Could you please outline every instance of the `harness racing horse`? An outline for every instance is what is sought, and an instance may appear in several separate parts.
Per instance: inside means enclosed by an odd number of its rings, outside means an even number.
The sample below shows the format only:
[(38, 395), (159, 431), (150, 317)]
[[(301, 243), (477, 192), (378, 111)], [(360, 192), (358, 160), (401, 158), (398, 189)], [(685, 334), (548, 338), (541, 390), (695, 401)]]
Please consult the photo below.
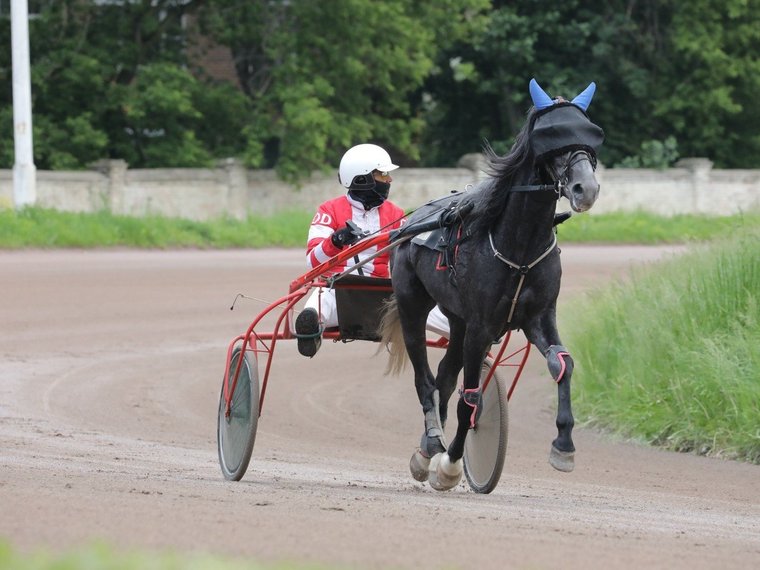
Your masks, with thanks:
[[(489, 347), (509, 330), (522, 329), (529, 341), (546, 357), (548, 368), (558, 387), (557, 437), (552, 444), (549, 460), (552, 467), (569, 473), (574, 468), (573, 419), (570, 394), (573, 360), (561, 342), (556, 325), (556, 304), (560, 288), (561, 265), (554, 227), (557, 200), (564, 195), (575, 212), (590, 210), (598, 196), (599, 185), (595, 177), (596, 151), (605, 138), (602, 129), (590, 121), (586, 112), (596, 89), (593, 82), (572, 101), (550, 98), (534, 79), (529, 82), (533, 104), (510, 152), (501, 158), (489, 146), (485, 148), (492, 176), (461, 195), (451, 218), (458, 218), (456, 251), (447, 270), (435, 266), (440, 253), (406, 239), (392, 253), (392, 283), (394, 296), (386, 308), (382, 324), (382, 341), (390, 352), (389, 371), (399, 372), (405, 361), (402, 343), (413, 366), (416, 390), (424, 412), (425, 430), (410, 464), (413, 476), (441, 491), (453, 488), (461, 479), (465, 439), (470, 428), (474, 427), (482, 399), (481, 372)], [(434, 377), (427, 360), (425, 325), (429, 311), (437, 304), (450, 321), (449, 345)], [(443, 439), (448, 403), (463, 368), (463, 386), (457, 408), (458, 429), (447, 449)], [(408, 220), (406, 233), (415, 233), (440, 207), (440, 199), (418, 209)]]

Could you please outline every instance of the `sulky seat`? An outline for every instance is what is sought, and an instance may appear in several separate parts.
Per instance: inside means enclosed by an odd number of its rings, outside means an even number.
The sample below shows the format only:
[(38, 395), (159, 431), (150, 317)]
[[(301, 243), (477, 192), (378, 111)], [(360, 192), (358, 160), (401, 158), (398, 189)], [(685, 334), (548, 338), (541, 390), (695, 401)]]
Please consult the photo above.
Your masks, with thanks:
[(363, 340), (376, 341), (380, 340), (379, 328), (385, 301), (391, 297), (392, 293), (391, 279), (377, 278), (350, 274), (343, 277), (333, 284), (335, 290), (340, 336), (342, 340)]

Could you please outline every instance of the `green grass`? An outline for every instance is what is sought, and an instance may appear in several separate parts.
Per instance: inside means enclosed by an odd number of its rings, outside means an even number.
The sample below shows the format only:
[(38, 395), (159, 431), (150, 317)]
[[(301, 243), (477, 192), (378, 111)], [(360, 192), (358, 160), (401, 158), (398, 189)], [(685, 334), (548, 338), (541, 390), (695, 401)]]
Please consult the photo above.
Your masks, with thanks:
[(90, 214), (63, 212), (33, 207), (16, 212), (10, 209), (0, 210), (0, 248), (8, 249), (31, 248), (79, 248), (126, 247), (164, 249), (173, 248), (219, 248), (304, 247), (312, 214), (300, 212), (287, 212), (271, 217), (252, 217), (244, 221), (229, 219), (220, 219), (204, 222), (153, 216), (142, 218), (115, 215), (105, 212)]
[(590, 294), (586, 300), (562, 314), (564, 336), (576, 362), (575, 387), (575, 411), (582, 422), (672, 450), (693, 452), (760, 463), (760, 231), (756, 227), (696, 248), (691, 253), (635, 274), (632, 280)]
[(723, 235), (728, 235), (743, 227), (760, 227), (760, 212), (724, 217), (701, 215), (680, 215), (665, 217), (643, 212), (631, 213), (587, 214), (575, 215), (569, 220), (558, 227), (558, 236), (561, 243), (652, 244), (671, 244), (710, 240)]
[[(10, 208), (0, 209), (0, 249), (40, 248), (83, 248), (126, 247), (159, 249), (180, 248), (203, 248), (216, 249), (231, 248), (304, 247), (312, 212), (292, 211), (269, 217), (252, 217), (246, 220), (223, 219), (201, 222), (156, 216), (141, 218), (118, 216), (105, 212), (90, 214), (63, 212), (30, 206), (17, 212)], [(728, 217), (690, 216), (663, 217), (639, 212), (630, 214), (577, 215), (558, 227), (560, 243), (658, 244), (703, 241), (734, 232), (741, 227), (760, 226), (760, 213)]]
[(314, 564), (289, 563), (263, 564), (218, 556), (193, 554), (135, 552), (131, 553), (120, 552), (103, 544), (92, 545), (62, 554), (54, 554), (41, 550), (28, 554), (23, 554), (13, 549), (7, 544), (0, 541), (0, 570), (320, 570), (324, 570), (328, 567)]

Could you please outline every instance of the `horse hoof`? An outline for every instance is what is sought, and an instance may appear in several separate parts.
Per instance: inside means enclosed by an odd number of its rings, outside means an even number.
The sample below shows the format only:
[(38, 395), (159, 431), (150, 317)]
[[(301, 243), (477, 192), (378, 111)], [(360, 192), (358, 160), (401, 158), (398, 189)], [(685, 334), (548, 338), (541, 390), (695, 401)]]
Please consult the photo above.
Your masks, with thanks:
[(428, 481), (428, 470), (431, 459), (423, 455), (420, 449), (418, 448), (411, 457), (410, 462), (410, 469), (412, 476), (416, 481), (423, 482)]
[(428, 469), (429, 483), (433, 489), (440, 491), (445, 491), (454, 488), (462, 479), (463, 468), (461, 459), (453, 463), (451, 462), (447, 453), (439, 453), (432, 458)]
[(568, 452), (558, 450), (555, 446), (552, 446), (549, 458), (549, 462), (556, 470), (564, 472), (572, 472), (574, 468), (574, 451)]

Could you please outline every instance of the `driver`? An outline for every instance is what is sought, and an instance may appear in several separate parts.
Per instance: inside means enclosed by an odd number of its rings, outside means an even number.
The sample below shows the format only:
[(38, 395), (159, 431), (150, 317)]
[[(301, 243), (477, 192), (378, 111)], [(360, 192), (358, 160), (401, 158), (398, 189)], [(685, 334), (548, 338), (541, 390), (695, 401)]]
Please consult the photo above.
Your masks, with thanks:
[[(387, 231), (399, 228), (405, 222), (403, 209), (388, 199), (392, 178), (390, 173), (400, 167), (393, 163), (388, 152), (381, 147), (373, 144), (360, 144), (347, 150), (340, 161), (338, 176), (339, 183), (348, 190), (346, 194), (326, 201), (319, 206), (310, 226), (307, 241), (307, 263), (310, 268), (314, 268), (337, 254), (344, 248), (357, 242), (362, 236), (356, 235), (346, 223), (352, 220), (364, 233), (374, 233), (380, 230)], [(313, 291), (295, 322), (295, 331), (298, 336), (298, 350), (303, 356), (314, 357), (321, 344), (320, 329), (338, 326), (335, 290), (323, 288)], [(355, 271), (361, 275), (382, 278), (389, 278), (389, 252), (385, 252)], [(430, 329), (448, 337), (448, 321), (436, 307), (430, 314), (435, 323)], [(377, 252), (377, 245), (356, 253), (352, 260), (352, 266)], [(345, 264), (336, 266), (332, 271), (334, 275), (346, 269)]]

